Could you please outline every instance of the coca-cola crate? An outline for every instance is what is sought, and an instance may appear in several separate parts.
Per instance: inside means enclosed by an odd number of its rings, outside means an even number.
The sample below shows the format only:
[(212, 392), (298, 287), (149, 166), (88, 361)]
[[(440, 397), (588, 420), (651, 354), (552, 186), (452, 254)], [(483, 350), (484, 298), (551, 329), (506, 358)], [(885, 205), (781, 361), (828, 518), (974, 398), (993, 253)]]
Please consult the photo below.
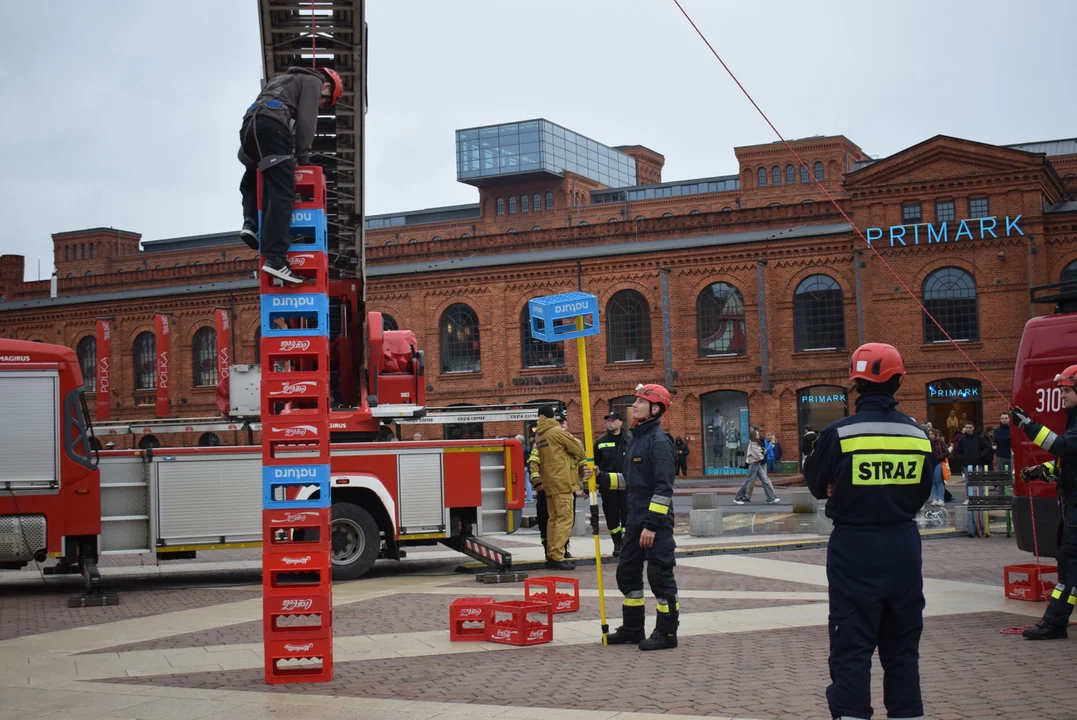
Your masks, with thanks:
[(286, 282), (267, 273), (259, 273), (260, 293), (264, 295), (315, 293), (326, 294), (328, 290), (329, 270), (328, 255), (322, 250), (303, 250), (296, 252), (287, 252), (287, 259), (293, 273), (304, 279), (302, 283)]
[(263, 380), (271, 377), (286, 376), (296, 373), (317, 373), (327, 378), (329, 374), (329, 359), (330, 343), (327, 337), (315, 335), (303, 337), (261, 337), (260, 345), (261, 376)]
[(330, 466), (326, 464), (294, 464), (263, 466), (263, 510), (279, 510), (313, 508), (328, 508), (331, 503), (330, 476)]
[(305, 635), (315, 632), (320, 632), (332, 636), (332, 593), (311, 593), (309, 594), (275, 595), (265, 597), (263, 603), (263, 631), (266, 640), (279, 640), (294, 636)]
[(579, 580), (575, 578), (555, 576), (544, 576), (535, 578), (529, 578), (525, 580), (524, 594), (526, 600), (550, 603), (554, 614), (576, 612), (580, 607)]
[[(324, 173), (320, 166), (304, 166), (296, 166), (294, 171), (295, 193), (293, 208), (298, 209), (326, 209), (326, 181)], [(258, 210), (263, 210), (263, 177), (260, 170), (257, 175), (257, 206)]]
[(263, 553), (262, 560), (263, 582), (263, 595), (268, 596), (279, 596), (292, 597), (298, 594), (312, 593), (323, 594), (331, 592), (331, 550), (327, 547), (319, 550), (296, 551), (285, 553)]
[(285, 417), (290, 416), (328, 416), (329, 408), (329, 381), (326, 374), (319, 371), (311, 373), (293, 373), (263, 377), (261, 383), (261, 407), (263, 416)]
[(481, 641), (485, 639), (486, 617), (488, 606), (496, 601), (491, 597), (468, 597), (455, 599), (450, 603), (449, 617), (450, 641)]
[(520, 646), (525, 646), (551, 642), (553, 638), (553, 613), (550, 603), (522, 600), (513, 600), (487, 604), (485, 635), (485, 641)]
[(270, 684), (279, 684), (297, 682), (328, 682), (332, 680), (332, 637), (326, 633), (319, 631), (308, 633), (302, 633), (282, 639), (275, 636), (266, 638), (264, 642), (265, 670), (265, 683)]
[(1004, 566), (1004, 573), (1005, 594), (1007, 598), (1037, 602), (1049, 599), (1052, 591), (1057, 582), (1058, 574), (1058, 567), (1032, 563)]
[(329, 443), (330, 439), (328, 418), (322, 419), (300, 416), (279, 416), (270, 418), (261, 424), (262, 434), (263, 466), (270, 466), (302, 464), (329, 464)]
[(331, 507), (302, 509), (279, 509), (263, 510), (263, 535), (262, 540), (263, 552), (302, 552), (307, 550), (327, 547), (331, 542), (330, 530)]

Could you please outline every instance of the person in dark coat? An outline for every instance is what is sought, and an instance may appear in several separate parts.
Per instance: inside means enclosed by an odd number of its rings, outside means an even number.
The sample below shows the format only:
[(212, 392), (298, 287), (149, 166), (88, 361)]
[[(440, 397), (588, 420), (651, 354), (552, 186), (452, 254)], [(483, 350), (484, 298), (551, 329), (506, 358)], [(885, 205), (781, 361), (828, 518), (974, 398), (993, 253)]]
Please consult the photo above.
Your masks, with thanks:
[(675, 451), (676, 475), (687, 477), (687, 458), (690, 453), (690, 449), (684, 441), (681, 436), (677, 436), (674, 443)]
[[(991, 449), (990, 443), (981, 433), (976, 433), (974, 424), (970, 421), (965, 423), (962, 432), (955, 438), (951, 452), (950, 458), (956, 465), (956, 469), (952, 464), (951, 471), (957, 469), (967, 478), (968, 469), (984, 466), (984, 458), (989, 456)], [(988, 461), (986, 465), (990, 466), (992, 462)]]

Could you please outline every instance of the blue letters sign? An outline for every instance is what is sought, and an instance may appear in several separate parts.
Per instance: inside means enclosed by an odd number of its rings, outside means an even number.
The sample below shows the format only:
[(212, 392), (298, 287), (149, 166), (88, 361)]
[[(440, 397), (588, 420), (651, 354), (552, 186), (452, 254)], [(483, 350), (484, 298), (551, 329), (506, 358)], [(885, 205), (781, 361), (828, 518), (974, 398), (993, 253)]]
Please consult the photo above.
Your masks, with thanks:
[(978, 239), (998, 238), (1003, 231), (1006, 238), (1015, 235), (1025, 236), (1019, 225), (1022, 215), (1014, 217), (1004, 216), (1004, 229), (1000, 226), (999, 219), (995, 216), (961, 220), (953, 229), (948, 223), (903, 225), (890, 226), (885, 233), (884, 228), (876, 227), (867, 228), (865, 236), (869, 245), (888, 236), (890, 247), (926, 244), (927, 245)]
[(831, 403), (840, 403), (845, 404), (847, 401), (847, 396), (845, 392), (825, 395), (801, 395), (800, 401), (804, 405)]

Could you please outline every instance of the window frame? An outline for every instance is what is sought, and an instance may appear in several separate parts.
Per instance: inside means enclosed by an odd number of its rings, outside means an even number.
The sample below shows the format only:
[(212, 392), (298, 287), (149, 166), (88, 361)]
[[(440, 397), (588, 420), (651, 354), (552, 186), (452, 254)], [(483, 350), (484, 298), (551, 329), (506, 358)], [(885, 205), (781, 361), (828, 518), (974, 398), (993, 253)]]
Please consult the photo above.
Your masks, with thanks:
[[(986, 217), (991, 217), (990, 206), (990, 199), (987, 195), (982, 197), (970, 197), (968, 200), (968, 219), (976, 219)], [(980, 202), (984, 203), (984, 208), (982, 214), (976, 212), (973, 208), (973, 203), (978, 203)]]
[(191, 342), (192, 388), (207, 388), (216, 387), (218, 383), (217, 352), (216, 328), (209, 326), (203, 326), (194, 333)]
[[(957, 218), (956, 213), (956, 202), (952, 199), (945, 200), (934, 200), (934, 215), (936, 224), (944, 222), (956, 222)], [(946, 218), (940, 217), (940, 209), (944, 209), (946, 205), (949, 205), (950, 217)]]
[[(86, 393), (96, 393), (97, 375), (96, 337), (93, 333), (80, 339), (76, 346), (76, 354), (83, 377), (83, 388)], [(83, 357), (83, 348), (89, 348), (89, 359)]]
[[(565, 357), (564, 342), (548, 343), (533, 338), (530, 331), (530, 317), (529, 308), (526, 303), (520, 310), (520, 360), (522, 369), (559, 368), (565, 368)], [(541, 362), (546, 357), (550, 357), (551, 363)]]
[(529, 195), (523, 194), (520, 198), (520, 213), (522, 214), (530, 212), (530, 202)]
[(796, 184), (796, 174), (795, 167), (792, 163), (785, 165), (785, 185), (792, 185)]
[(639, 291), (631, 288), (627, 288), (614, 293), (607, 302), (605, 307), (607, 364), (627, 364), (653, 361), (653, 342), (651, 330), (651, 306), (646, 297)]
[(516, 196), (510, 196), (508, 204), (508, 214), (517, 214), (517, 200)]
[[(794, 291), (793, 304), (794, 352), (840, 351), (845, 349), (846, 344), (845, 321), (845, 302), (844, 293), (839, 282), (833, 277), (825, 273), (815, 273), (801, 280)], [(833, 296), (822, 297), (822, 293), (833, 293), (837, 292), (837, 305), (827, 306), (834, 302)]]
[(824, 164), (820, 161), (816, 161), (813, 163), (812, 172), (814, 177), (817, 181), (822, 182), (825, 180), (825, 169)]
[[(132, 371), (135, 392), (144, 392), (156, 390), (156, 336), (151, 330), (144, 330), (137, 335), (132, 344), (132, 358), (133, 362)], [(146, 360), (145, 356), (148, 352), (149, 358), (150, 371), (145, 371)], [(148, 376), (149, 382), (145, 381)]]
[(782, 185), (782, 168), (778, 165), (774, 165), (771, 169), (771, 186), (777, 187)]
[[(478, 313), (467, 303), (454, 303), (443, 311), (439, 320), (439, 366), (443, 375), (473, 374), (481, 372), (481, 339)], [(472, 338), (461, 337), (468, 332), (457, 332), (460, 327), (470, 328)]]
[(768, 183), (768, 170), (764, 167), (760, 167), (757, 171), (757, 187), (762, 188), (767, 187)]
[[(901, 215), (902, 225), (906, 225), (919, 224), (923, 222), (923, 216), (922, 203), (918, 202), (904, 202), (901, 207)], [(915, 210), (915, 220), (911, 215), (911, 210)]]
[[(921, 290), (921, 300), (927, 312), (936, 318), (953, 340), (960, 342), (980, 342), (980, 335), (978, 291), (975, 275), (959, 266), (944, 266), (934, 270), (924, 280)], [(923, 340), (924, 344), (936, 344), (949, 342), (941, 330), (932, 322), (927, 313), (922, 312)], [(929, 288), (930, 283), (936, 284)]]
[[(697, 297), (696, 306), (697, 328), (696, 327), (697, 353), (698, 358), (746, 356), (746, 320), (743, 295), (737, 287), (725, 281), (715, 281), (703, 289)], [(726, 342), (724, 351), (710, 351), (705, 348), (712, 344), (704, 341), (721, 334)], [(719, 285), (725, 289), (724, 301), (720, 304), (714, 291)], [(723, 337), (728, 333), (721, 326), (727, 323), (733, 324), (729, 331), (730, 339)], [(739, 348), (736, 341), (738, 323), (740, 334)]]
[(806, 164), (801, 164), (799, 167), (799, 180), (800, 184), (810, 184), (811, 180), (810, 171)]
[(503, 216), (505, 213), (505, 207), (504, 198), (497, 198), (495, 204), (495, 216)]
[(555, 210), (555, 204), (554, 195), (552, 191), (547, 191), (545, 195), (545, 210)]

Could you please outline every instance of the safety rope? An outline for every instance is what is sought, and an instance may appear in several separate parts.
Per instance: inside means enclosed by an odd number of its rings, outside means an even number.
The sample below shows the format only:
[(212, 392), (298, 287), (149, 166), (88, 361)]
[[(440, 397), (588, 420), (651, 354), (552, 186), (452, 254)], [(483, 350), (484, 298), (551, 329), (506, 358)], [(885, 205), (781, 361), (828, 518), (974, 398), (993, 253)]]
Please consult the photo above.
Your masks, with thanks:
[[(895, 279), (903, 290), (909, 295), (936, 327), (994, 392), (1011, 408), (1010, 401), (951, 336), (935, 317), (930, 313), (917, 296), (866, 237), (856, 224), (810, 169), (800, 156), (780, 132), (715, 49), (711, 43), (684, 8), (679, 0), (672, 0), (696, 33), (705, 44), (743, 94), (786, 148), (795, 158), (802, 172), (807, 174), (841, 215), (851, 226), (855, 233)], [(1029, 500), (1034, 550), (1037, 565), (1040, 561), (1036, 529), (1033, 498), (1030, 485), (1029, 490)]]

